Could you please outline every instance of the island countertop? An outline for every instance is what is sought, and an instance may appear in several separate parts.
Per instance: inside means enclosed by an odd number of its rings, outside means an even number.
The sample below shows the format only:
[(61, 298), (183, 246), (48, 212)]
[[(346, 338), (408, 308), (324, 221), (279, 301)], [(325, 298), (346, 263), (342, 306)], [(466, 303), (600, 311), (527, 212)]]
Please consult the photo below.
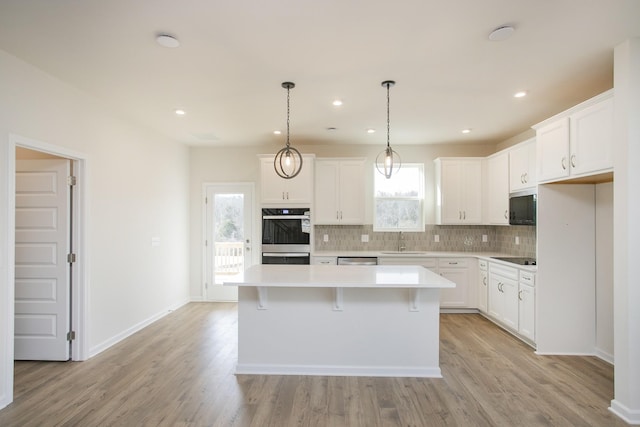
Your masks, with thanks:
[(244, 280), (233, 283), (223, 283), (228, 286), (288, 287), (296, 287), (349, 288), (455, 288), (455, 283), (421, 266), (392, 266), (388, 265), (366, 266), (310, 265), (254, 265), (246, 270)]

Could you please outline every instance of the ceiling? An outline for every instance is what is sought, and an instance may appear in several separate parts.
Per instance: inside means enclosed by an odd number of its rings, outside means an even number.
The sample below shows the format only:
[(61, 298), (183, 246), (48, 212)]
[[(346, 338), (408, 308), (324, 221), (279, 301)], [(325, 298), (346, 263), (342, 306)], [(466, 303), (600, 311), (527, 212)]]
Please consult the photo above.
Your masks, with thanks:
[[(171, 139), (195, 146), (269, 145), (286, 141), (286, 90), (281, 87), (283, 80), (296, 82), (291, 92), (291, 144), (386, 144), (386, 89), (381, 86), (382, 80), (396, 80), (390, 91), (391, 144), (496, 143), (520, 133), (536, 123), (613, 86), (613, 48), (628, 38), (640, 37), (640, 0), (401, 0), (394, 2), (387, 0), (109, 0), (1, 0), (0, 5), (0, 48), (98, 99), (120, 114)], [(505, 41), (489, 41), (491, 31), (502, 25), (512, 25), (516, 31)], [(178, 48), (165, 48), (156, 43), (157, 34), (171, 34), (181, 42)], [(528, 96), (517, 99), (512, 94), (526, 89)], [(344, 101), (341, 107), (332, 106), (334, 98)], [(185, 109), (185, 116), (176, 116), (175, 109)], [(277, 129), (284, 131), (279, 137), (272, 132)]]

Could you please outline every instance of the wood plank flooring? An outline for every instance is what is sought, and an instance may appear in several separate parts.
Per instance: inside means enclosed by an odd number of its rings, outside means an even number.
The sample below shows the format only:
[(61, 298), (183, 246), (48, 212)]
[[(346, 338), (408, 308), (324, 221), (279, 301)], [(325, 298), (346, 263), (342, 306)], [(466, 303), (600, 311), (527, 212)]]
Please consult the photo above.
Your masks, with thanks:
[(613, 396), (613, 367), (593, 357), (536, 356), (530, 348), (477, 314), (447, 314), (441, 316), (441, 357), (442, 379), (399, 378), (274, 376), (234, 376), (237, 348), (237, 313), (235, 303), (192, 303), (176, 311), (108, 350), (85, 362), (16, 362), (14, 402), (0, 412), (0, 426), (247, 426), (251, 427), (320, 426), (376, 427), (400, 426), (626, 426), (607, 409)]

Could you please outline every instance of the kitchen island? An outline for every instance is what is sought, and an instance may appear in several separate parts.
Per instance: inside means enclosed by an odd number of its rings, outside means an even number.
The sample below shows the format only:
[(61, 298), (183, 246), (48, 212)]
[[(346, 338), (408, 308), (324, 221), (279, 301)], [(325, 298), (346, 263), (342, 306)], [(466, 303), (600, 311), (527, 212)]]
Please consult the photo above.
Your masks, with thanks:
[(255, 265), (246, 270), (243, 282), (224, 284), (239, 287), (238, 316), (238, 353), (237, 374), (271, 374), (418, 377), (441, 377), (439, 362), (439, 289), (456, 287), (454, 283), (420, 266), (342, 266), (320, 265)]

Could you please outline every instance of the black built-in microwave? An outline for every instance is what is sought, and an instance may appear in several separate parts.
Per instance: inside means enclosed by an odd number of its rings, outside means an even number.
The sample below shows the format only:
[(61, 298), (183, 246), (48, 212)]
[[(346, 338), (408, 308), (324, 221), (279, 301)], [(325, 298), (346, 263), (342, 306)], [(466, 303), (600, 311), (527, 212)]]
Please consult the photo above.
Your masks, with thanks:
[(529, 191), (514, 193), (510, 193), (509, 204), (509, 225), (536, 225), (537, 199), (537, 194), (533, 191)]

